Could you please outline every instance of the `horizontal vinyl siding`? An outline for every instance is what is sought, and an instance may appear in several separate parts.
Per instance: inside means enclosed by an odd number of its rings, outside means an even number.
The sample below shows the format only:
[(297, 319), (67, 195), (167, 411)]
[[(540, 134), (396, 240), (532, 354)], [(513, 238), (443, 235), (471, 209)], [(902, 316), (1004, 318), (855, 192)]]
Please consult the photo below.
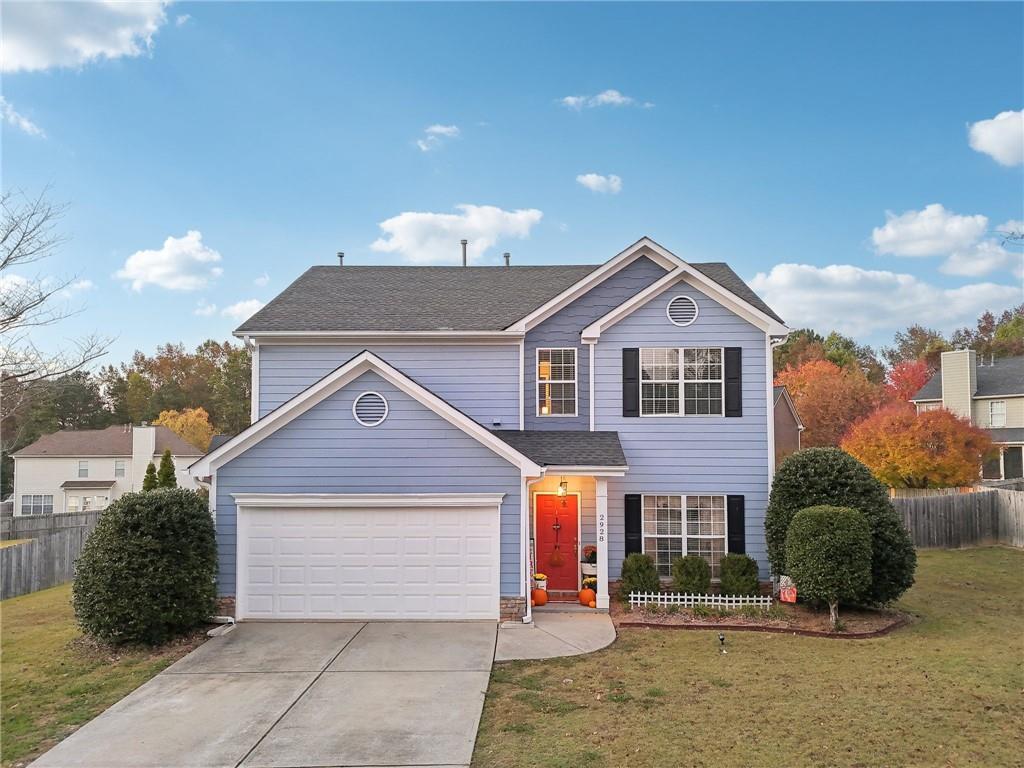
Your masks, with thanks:
[[(589, 347), (581, 343), (580, 334), (583, 329), (662, 277), (666, 271), (646, 257), (641, 257), (604, 281), (528, 332), (525, 339), (524, 370), (525, 401), (525, 428), (533, 430), (589, 429)], [(536, 380), (537, 348), (571, 348), (577, 349), (577, 417), (537, 417), (537, 399)]]
[[(236, 511), (232, 493), (505, 493), (501, 509), (501, 594), (519, 595), (520, 470), (377, 375), (368, 372), (217, 470), (216, 526), (220, 559), (219, 592), (225, 595), (235, 594), (236, 540)], [(357, 424), (351, 411), (354, 398), (366, 390), (379, 391), (389, 402), (389, 414), (383, 423), (370, 429)]]
[[(519, 348), (517, 344), (444, 345), (434, 344), (407, 344), (370, 347), (370, 351), (489, 429), (497, 419), (505, 429), (519, 428)], [(362, 345), (291, 345), (265, 344), (259, 348), (259, 413), (262, 417), (365, 349)]]
[[(617, 430), (630, 468), (626, 476), (608, 481), (609, 529), (609, 576), (618, 579), (624, 554), (624, 495), (632, 493), (688, 493), (741, 494), (745, 496), (746, 552), (758, 561), (762, 577), (769, 575), (764, 534), (764, 517), (769, 491), (768, 401), (766, 391), (766, 334), (686, 283), (672, 287), (603, 333), (596, 347), (595, 368), (596, 430)], [(681, 347), (686, 346), (742, 347), (743, 364), (743, 417), (622, 417), (621, 350), (625, 347)], [(675, 327), (666, 317), (667, 302), (680, 293), (693, 297), (699, 306), (699, 315), (694, 325)]]

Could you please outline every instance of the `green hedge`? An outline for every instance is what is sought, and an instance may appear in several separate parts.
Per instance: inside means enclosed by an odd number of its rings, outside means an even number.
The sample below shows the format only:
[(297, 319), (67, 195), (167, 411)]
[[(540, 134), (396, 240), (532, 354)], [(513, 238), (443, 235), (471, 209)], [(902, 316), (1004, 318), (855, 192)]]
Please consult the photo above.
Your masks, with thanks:
[(193, 491), (176, 488), (125, 494), (107, 507), (85, 544), (77, 564), (73, 592), (74, 611), (79, 624), (86, 633), (105, 642), (158, 644), (184, 633), (202, 623), (214, 610), (217, 557), (214, 526), (206, 502)]
[(755, 560), (744, 554), (729, 554), (722, 557), (720, 564), (720, 585), (721, 593), (725, 595), (759, 595), (760, 588), (758, 576), (758, 566)]
[(916, 555), (910, 539), (889, 499), (887, 490), (864, 465), (845, 452), (835, 448), (811, 448), (792, 454), (784, 460), (775, 474), (765, 521), (765, 526), (769, 559), (774, 573), (789, 575), (786, 551), (786, 537), (792, 520), (799, 510), (819, 505), (832, 505), (856, 509), (864, 515), (870, 528), (872, 544), (871, 586), (862, 599), (868, 602), (883, 603), (899, 598), (913, 583), (916, 564)]
[(624, 559), (621, 570), (620, 598), (627, 603), (631, 592), (658, 592), (660, 588), (660, 582), (656, 567), (651, 557), (647, 555), (638, 553), (632, 553)]
[(674, 559), (672, 563), (673, 590), (677, 592), (704, 594), (710, 592), (711, 576), (710, 567), (705, 559), (697, 555), (689, 555)]

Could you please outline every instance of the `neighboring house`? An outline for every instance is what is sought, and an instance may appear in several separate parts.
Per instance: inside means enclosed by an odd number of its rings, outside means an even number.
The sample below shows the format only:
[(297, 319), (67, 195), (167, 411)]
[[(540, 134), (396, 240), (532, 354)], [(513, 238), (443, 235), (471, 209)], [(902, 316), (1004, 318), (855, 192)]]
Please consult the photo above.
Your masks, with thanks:
[(775, 386), (773, 390), (774, 404), (774, 420), (775, 464), (777, 468), (785, 457), (800, 450), (801, 446), (801, 436), (804, 426), (800, 418), (790, 394), (785, 386)]
[(236, 600), (236, 615), (241, 619), (362, 618), (483, 619), (530, 615), (531, 573), (543, 571), (554, 598), (576, 599), (583, 547), (597, 546), (598, 608), (608, 607), (610, 581), (619, 578), (622, 559), (631, 552), (650, 553), (663, 577), (669, 577), (672, 558), (688, 553), (704, 556), (716, 577), (725, 552), (747, 552), (768, 575), (763, 523), (774, 466), (772, 348), (789, 329), (724, 263), (688, 264), (646, 237), (602, 265), (458, 267), (314, 266), (235, 331), (253, 353), (252, 426), (212, 450), (190, 469), (210, 483), (220, 553), (219, 592)]
[(203, 453), (164, 426), (143, 426), (120, 425), (96, 430), (64, 430), (46, 435), (13, 454), (15, 515), (86, 511), (102, 509), (124, 492), (141, 490), (144, 474), (150, 461), (158, 464), (165, 449), (171, 450), (179, 486), (189, 488), (198, 487), (186, 468)]
[(918, 412), (944, 408), (988, 431), (999, 453), (984, 464), (982, 475), (986, 480), (1016, 479), (1024, 477), (1024, 365), (1024, 356), (979, 360), (975, 350), (965, 349), (942, 353), (940, 370), (911, 398)]

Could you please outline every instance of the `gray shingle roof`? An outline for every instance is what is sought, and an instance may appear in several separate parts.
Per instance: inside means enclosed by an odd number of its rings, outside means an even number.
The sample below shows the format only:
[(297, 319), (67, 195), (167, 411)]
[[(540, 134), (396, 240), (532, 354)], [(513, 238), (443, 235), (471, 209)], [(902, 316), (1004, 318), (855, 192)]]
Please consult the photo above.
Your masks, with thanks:
[[(995, 365), (981, 365), (980, 359), (977, 369), (977, 388), (976, 397), (1020, 394), (1024, 393), (1024, 356), (996, 358)], [(940, 370), (918, 391), (912, 400), (940, 400), (942, 396), (942, 375)]]
[(1024, 443), (1024, 427), (1018, 427), (1014, 428), (997, 428), (987, 430), (993, 442), (1002, 444), (1005, 443)]
[(616, 431), (595, 432), (562, 430), (557, 431), (539, 430), (494, 430), (494, 434), (521, 453), (540, 465), (623, 467), (628, 466)]
[[(277, 331), (501, 331), (516, 322), (594, 271), (598, 265), (571, 265), (541, 266), (526, 265), (509, 267), (393, 266), (316, 266), (309, 269), (274, 299), (237, 328), (237, 333)], [(780, 322), (780, 318), (724, 263), (692, 263), (693, 268)]]
[[(33, 443), (18, 451), (14, 455), (20, 457), (68, 456), (73, 457), (106, 456), (121, 456), (130, 457), (132, 453), (132, 430), (124, 425), (118, 425), (96, 430), (64, 430), (44, 435)], [(155, 426), (155, 454), (162, 454), (165, 449), (170, 449), (173, 456), (200, 456), (204, 453), (164, 426)]]
[(103, 489), (112, 487), (116, 482), (113, 480), (70, 480), (62, 483), (60, 487), (65, 490), (72, 489)]

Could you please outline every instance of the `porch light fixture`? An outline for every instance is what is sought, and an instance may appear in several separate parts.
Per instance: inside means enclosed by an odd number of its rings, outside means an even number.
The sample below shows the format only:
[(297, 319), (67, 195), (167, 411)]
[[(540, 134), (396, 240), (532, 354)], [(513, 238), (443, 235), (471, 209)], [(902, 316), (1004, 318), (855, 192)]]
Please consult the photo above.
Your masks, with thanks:
[(568, 484), (564, 477), (560, 480), (557, 493), (559, 497), (566, 497), (568, 489)]

